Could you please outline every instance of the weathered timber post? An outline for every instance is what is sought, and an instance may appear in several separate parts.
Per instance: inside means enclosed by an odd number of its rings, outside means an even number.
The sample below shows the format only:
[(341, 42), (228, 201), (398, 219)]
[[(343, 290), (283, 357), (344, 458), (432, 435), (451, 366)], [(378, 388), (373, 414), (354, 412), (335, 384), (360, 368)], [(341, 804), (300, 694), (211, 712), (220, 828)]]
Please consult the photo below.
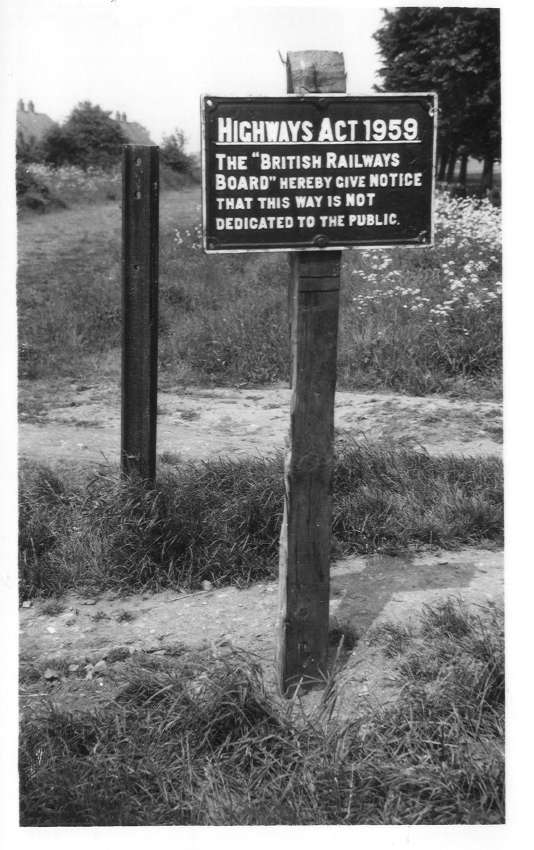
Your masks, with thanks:
[(122, 255), (122, 395), (121, 424), (121, 469), (124, 474), (135, 474), (152, 484), (155, 476), (157, 388), (158, 282), (159, 150), (157, 146), (128, 145), (123, 148)]
[[(278, 661), (280, 688), (285, 694), (297, 685), (319, 679), (327, 673), (329, 613), (329, 579), (331, 535), (334, 418), (341, 251), (318, 251), (293, 254), (290, 288), (291, 378), (291, 398), (289, 448), (285, 464), (285, 501), (280, 543)], [(287, 92), (296, 94), (346, 92), (343, 54), (327, 51), (289, 52), (287, 59)], [(326, 237), (318, 236), (317, 241), (320, 246), (328, 245)]]
[[(274, 250), (294, 252), (288, 296), (290, 317), (291, 379), (290, 443), (285, 466), (285, 502), (280, 544), (280, 607), (278, 629), (278, 660), (281, 691), (289, 693), (302, 682), (319, 681), (327, 672), (333, 460), (333, 435), (341, 250), (348, 247), (431, 245), (433, 240), (432, 194), (434, 177), (437, 103), (435, 93), (346, 96), (343, 56), (337, 52), (307, 51), (287, 55), (288, 91), (287, 97), (229, 97), (204, 95), (201, 104), (203, 139), (203, 245), (206, 253)], [(344, 192), (338, 190), (369, 187), (377, 192)], [(310, 207), (317, 215), (298, 214)]]

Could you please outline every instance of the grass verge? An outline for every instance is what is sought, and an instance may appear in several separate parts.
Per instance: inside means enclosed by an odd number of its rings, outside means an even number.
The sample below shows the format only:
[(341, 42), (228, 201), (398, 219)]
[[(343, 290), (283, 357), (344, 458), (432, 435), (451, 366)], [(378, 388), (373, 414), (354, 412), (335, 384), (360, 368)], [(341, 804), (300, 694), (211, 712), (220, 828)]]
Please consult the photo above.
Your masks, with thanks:
[[(74, 485), (43, 466), (23, 465), (20, 483), (20, 577), (22, 597), (59, 594), (70, 589), (94, 591), (114, 587), (127, 591), (168, 587), (195, 588), (206, 578), (216, 585), (231, 584), (242, 585), (276, 575), (283, 496), (282, 457), (268, 459), (220, 460), (171, 467), (164, 464), (155, 489), (146, 490), (137, 481), (120, 482), (116, 473), (106, 470)], [(414, 545), (434, 544), (447, 548), (486, 541), (502, 542), (503, 521), (502, 464), (497, 458), (430, 457), (424, 453), (357, 444), (342, 449), (336, 460), (334, 483), (333, 539), (334, 555), (383, 551), (392, 553)]]
[(357, 706), (358, 716), (341, 722), (331, 710), (334, 690), (312, 714), (299, 710), (298, 700), (283, 703), (267, 692), (259, 669), (244, 654), (216, 657), (206, 652), (189, 653), (136, 667), (115, 700), (99, 711), (70, 714), (53, 707), (22, 719), (20, 740), (21, 824), (28, 826), (196, 824), (213, 825), (302, 824), (467, 824), (500, 823), (504, 821), (504, 769), (503, 748), (504, 682), (502, 613), (493, 608), (476, 617), (451, 602), (427, 610), (420, 627), (399, 659), (401, 696), (395, 705), (377, 710)]

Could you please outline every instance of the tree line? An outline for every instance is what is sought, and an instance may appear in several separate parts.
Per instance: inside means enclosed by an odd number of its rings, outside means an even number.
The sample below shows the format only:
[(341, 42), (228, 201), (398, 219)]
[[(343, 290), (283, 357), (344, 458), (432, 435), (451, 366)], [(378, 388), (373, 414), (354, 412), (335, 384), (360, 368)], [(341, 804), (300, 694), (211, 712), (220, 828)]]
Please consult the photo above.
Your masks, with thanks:
[(473, 157), (483, 162), (481, 185), (482, 190), (492, 188), (494, 164), (501, 159), (500, 45), (500, 16), (497, 8), (421, 7), (404, 7), (389, 11), (385, 10), (381, 27), (374, 35), (382, 59), (380, 91), (437, 91), (439, 104), (438, 133), (438, 180), (450, 182), (455, 179), (456, 167), (459, 161), (458, 182), (466, 185), (468, 157)]

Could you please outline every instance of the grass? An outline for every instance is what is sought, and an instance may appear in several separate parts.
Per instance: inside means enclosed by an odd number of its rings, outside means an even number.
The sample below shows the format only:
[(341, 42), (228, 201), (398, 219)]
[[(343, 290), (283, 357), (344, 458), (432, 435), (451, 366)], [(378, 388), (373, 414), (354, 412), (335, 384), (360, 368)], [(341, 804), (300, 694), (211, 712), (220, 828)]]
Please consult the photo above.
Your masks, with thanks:
[[(355, 705), (356, 715), (341, 721), (334, 712), (335, 680), (317, 710), (306, 712), (296, 699), (283, 703), (267, 691), (259, 668), (245, 655), (214, 656), (207, 651), (183, 652), (174, 658), (149, 659), (140, 657), (115, 700), (99, 710), (72, 714), (52, 706), (22, 718), (20, 739), (21, 823), (28, 826), (201, 824), (208, 825), (309, 824), (488, 824), (504, 822), (504, 677), (502, 612), (491, 608), (474, 616), (449, 601), (444, 607), (431, 609), (399, 659), (400, 699), (392, 706), (378, 709)], [(446, 628), (452, 615), (455, 628)]]
[[(187, 462), (162, 472), (154, 489), (145, 489), (134, 480), (121, 483), (115, 472), (108, 470), (71, 482), (43, 466), (28, 463), (21, 467), (20, 491), (20, 577), (22, 598), (55, 595), (72, 588), (94, 591), (106, 588), (133, 590), (171, 587), (198, 588), (205, 579), (217, 586), (228, 584), (242, 586), (276, 574), (283, 495), (282, 457), (268, 459), (218, 460), (199, 463)], [(503, 525), (502, 464), (498, 459), (432, 457), (420, 452), (354, 444), (343, 448), (337, 456), (334, 479), (333, 554), (396, 552), (408, 547), (432, 544), (450, 549), (467, 543), (501, 542)]]
[[(436, 247), (427, 250), (412, 248), (343, 252), (338, 369), (338, 384), (341, 388), (390, 389), (416, 394), (439, 393), (499, 397), (501, 368), (501, 284), (500, 210), (485, 200), (454, 198), (438, 193)], [(161, 383), (260, 384), (288, 379), (287, 283), (290, 271), (285, 254), (243, 254), (208, 256), (201, 249), (199, 189), (188, 188), (162, 195), (160, 210), (160, 304), (159, 354)], [(88, 372), (118, 376), (120, 359), (120, 212), (117, 204), (106, 204), (36, 217), (20, 223), (18, 297), (22, 378), (61, 376), (85, 378)]]
[[(117, 698), (102, 709), (71, 714), (54, 706), (22, 715), (20, 743), (21, 823), (25, 825), (262, 824), (449, 824), (502, 823), (504, 818), (503, 720), (504, 689), (502, 612), (492, 609), (475, 616), (451, 601), (426, 611), (418, 628), (383, 623), (367, 638), (398, 664), (400, 697), (392, 707), (369, 710), (362, 704), (347, 722), (335, 718), (333, 679), (317, 712), (307, 714), (297, 700), (283, 703), (267, 691), (260, 669), (245, 655), (179, 651), (172, 657), (127, 659), (128, 678)], [(283, 495), (281, 459), (183, 463), (169, 455), (154, 489), (119, 480), (114, 468), (70, 476), (28, 463), (20, 468), (20, 596), (49, 596), (41, 611), (50, 616), (63, 607), (54, 597), (72, 589), (83, 592), (200, 587), (203, 581), (241, 586), (276, 574)], [(337, 385), (346, 388), (495, 397), (501, 392), (500, 213), (488, 203), (438, 195), (436, 248), (344, 253)], [(286, 296), (287, 258), (280, 254), (205, 256), (200, 248), (199, 190), (186, 188), (162, 195), (160, 233), (160, 383), (260, 384), (287, 379), (288, 357)], [(25, 379), (117, 379), (120, 359), (120, 219), (116, 184), (77, 185), (77, 175), (53, 175), (72, 209), (20, 219), (18, 298), (21, 376)], [(335, 461), (333, 555), (398, 551), (415, 546), (501, 543), (503, 534), (502, 465), (497, 459), (433, 458), (419, 452), (356, 444), (343, 448)], [(27, 669), (28, 681), (40, 681), (42, 670)], [(66, 664), (56, 669), (68, 684)]]
[(387, 658), (392, 658), (401, 654), (405, 651), (413, 636), (413, 630), (409, 624), (386, 622), (381, 622), (372, 628), (367, 637), (367, 643), (370, 645), (380, 645), (383, 653)]

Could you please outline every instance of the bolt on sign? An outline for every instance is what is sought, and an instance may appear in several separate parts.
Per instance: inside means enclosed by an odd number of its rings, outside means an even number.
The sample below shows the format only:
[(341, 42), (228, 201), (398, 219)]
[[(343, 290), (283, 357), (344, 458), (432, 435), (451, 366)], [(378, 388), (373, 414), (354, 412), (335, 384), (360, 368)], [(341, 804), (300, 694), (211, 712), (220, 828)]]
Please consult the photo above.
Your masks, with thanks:
[(433, 243), (433, 198), (435, 162), (437, 98), (434, 93), (382, 94), (369, 96), (319, 95), (242, 98), (203, 96), (202, 101), (203, 215), (204, 245), (206, 252), (237, 251), (296, 251), (370, 246), (429, 245)]

